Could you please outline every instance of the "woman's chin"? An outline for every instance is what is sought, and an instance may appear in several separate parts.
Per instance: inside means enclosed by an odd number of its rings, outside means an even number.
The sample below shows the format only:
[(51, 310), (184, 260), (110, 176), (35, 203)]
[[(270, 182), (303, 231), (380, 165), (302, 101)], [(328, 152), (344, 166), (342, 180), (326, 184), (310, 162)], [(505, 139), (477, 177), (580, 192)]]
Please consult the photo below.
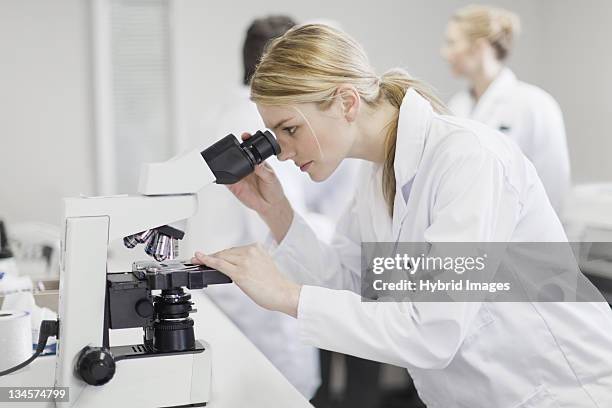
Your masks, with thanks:
[(313, 168), (309, 169), (308, 174), (312, 181), (316, 182), (320, 182), (324, 181), (330, 177), (331, 173), (323, 171), (320, 171), (320, 169), (311, 169)]

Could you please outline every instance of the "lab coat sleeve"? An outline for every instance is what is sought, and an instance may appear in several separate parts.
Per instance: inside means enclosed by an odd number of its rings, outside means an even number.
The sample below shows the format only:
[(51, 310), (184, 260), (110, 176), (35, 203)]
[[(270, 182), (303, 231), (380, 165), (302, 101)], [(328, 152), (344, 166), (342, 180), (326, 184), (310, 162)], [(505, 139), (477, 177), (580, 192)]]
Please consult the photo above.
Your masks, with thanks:
[(280, 244), (276, 245), (272, 240), (268, 239), (268, 247), (279, 269), (297, 283), (314, 285), (337, 289), (346, 289), (358, 292), (360, 285), (360, 256), (361, 252), (360, 245), (361, 241), (359, 228), (356, 219), (356, 207), (354, 197), (347, 210), (337, 224), (334, 236), (330, 243), (326, 243), (318, 237), (316, 233), (300, 214), (295, 212), (291, 225), (286, 235)]
[[(406, 367), (416, 367), (428, 369), (443, 368), (450, 363), (464, 340), (480, 307), (479, 302), (362, 302), (360, 296), (354, 293), (304, 285), (301, 291), (298, 309), (298, 321), (302, 338), (316, 347), (342, 352), (364, 358)], [(440, 175), (435, 201), (431, 203), (432, 213), (430, 227), (426, 230), (425, 239), (435, 247), (435, 242), (450, 241), (484, 241), (507, 238), (514, 227), (518, 210), (518, 200), (515, 192), (504, 184), (503, 167), (496, 159), (482, 150), (440, 160), (441, 168), (435, 169)]]

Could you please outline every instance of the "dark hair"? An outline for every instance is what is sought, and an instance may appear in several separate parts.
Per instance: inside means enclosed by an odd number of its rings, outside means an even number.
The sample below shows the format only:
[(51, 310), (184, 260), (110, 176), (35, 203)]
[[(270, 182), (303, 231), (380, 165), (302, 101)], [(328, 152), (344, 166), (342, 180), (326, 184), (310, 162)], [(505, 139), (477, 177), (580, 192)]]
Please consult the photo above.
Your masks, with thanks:
[(282, 36), (288, 30), (296, 25), (295, 21), (288, 16), (280, 15), (276, 15), (254, 20), (248, 28), (243, 46), (243, 59), (244, 71), (243, 82), (246, 86), (253, 75), (268, 42), (273, 39)]

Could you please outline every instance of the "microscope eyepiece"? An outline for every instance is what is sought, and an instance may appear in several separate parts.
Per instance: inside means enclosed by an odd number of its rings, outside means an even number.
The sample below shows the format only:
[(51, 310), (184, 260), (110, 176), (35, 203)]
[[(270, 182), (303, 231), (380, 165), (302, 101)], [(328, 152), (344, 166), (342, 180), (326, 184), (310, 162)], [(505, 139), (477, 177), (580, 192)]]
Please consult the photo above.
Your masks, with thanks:
[(242, 149), (251, 153), (255, 160), (255, 164), (259, 164), (264, 161), (269, 157), (273, 155), (278, 155), (280, 152), (280, 148), (274, 136), (270, 130), (266, 130), (264, 131), (258, 131), (248, 139), (241, 144)]
[(231, 134), (226, 136), (205, 150), (201, 152), (202, 157), (204, 158), (208, 166), (215, 176), (217, 184), (231, 184), (235, 183), (254, 171), (256, 165), (264, 161), (272, 155), (278, 155), (281, 151), (272, 131), (267, 129), (262, 131), (258, 131), (240, 145), (235, 136)]

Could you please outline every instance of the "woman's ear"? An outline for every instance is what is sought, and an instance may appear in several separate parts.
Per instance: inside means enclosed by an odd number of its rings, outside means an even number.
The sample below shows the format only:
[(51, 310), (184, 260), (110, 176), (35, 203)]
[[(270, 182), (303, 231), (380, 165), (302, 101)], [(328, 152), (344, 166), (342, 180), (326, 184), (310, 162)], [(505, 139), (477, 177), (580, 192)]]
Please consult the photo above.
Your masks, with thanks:
[(336, 92), (336, 96), (339, 98), (342, 111), (342, 116), (349, 122), (355, 121), (358, 115), (360, 107), (361, 101), (360, 96), (354, 86), (350, 85), (342, 85), (337, 88)]

